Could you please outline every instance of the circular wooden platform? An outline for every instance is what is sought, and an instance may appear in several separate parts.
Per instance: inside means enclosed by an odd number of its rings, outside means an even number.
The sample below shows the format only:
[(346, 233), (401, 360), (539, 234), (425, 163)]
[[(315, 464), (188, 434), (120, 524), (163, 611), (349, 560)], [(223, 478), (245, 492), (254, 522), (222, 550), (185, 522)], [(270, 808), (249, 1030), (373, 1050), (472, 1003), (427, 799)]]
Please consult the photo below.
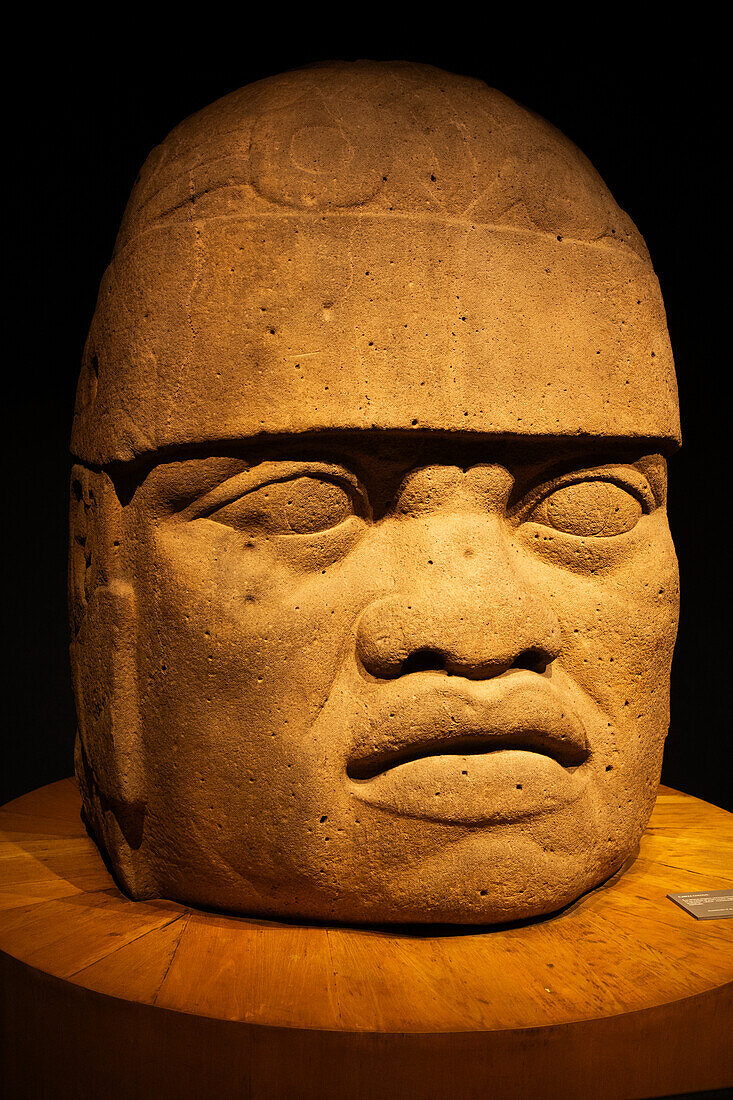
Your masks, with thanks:
[(70, 779), (19, 798), (0, 810), (0, 951), (10, 1096), (167, 1097), (410, 1098), (441, 1098), (644, 1097), (723, 1087), (733, 1081), (732, 1044), (733, 921), (696, 921), (666, 898), (667, 893), (733, 887), (733, 814), (663, 787), (640, 852), (631, 869), (556, 917), (520, 926), (452, 932), (444, 928), (409, 931), (306, 926), (224, 916), (165, 902), (131, 902), (119, 892), (80, 822), (78, 792)]

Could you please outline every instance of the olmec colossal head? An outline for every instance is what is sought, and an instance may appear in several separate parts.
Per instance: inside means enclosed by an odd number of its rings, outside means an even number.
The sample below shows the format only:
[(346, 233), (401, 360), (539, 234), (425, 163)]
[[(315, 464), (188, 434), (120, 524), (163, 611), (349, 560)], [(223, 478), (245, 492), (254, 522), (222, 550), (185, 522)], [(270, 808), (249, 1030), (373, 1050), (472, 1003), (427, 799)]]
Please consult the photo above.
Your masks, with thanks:
[(481, 83), (417, 64), (333, 63), (264, 80), (228, 96), (181, 124), (149, 157), (133, 192), (101, 290), (85, 354), (73, 432), (71, 580), (72, 654), (79, 719), (77, 765), (88, 823), (127, 891), (246, 913), (355, 921), (495, 922), (552, 912), (610, 876), (633, 854), (653, 806), (668, 722), (668, 679), (677, 619), (678, 574), (665, 511), (665, 457), (680, 441), (675, 380), (660, 291), (643, 240), (582, 154), (549, 124)]

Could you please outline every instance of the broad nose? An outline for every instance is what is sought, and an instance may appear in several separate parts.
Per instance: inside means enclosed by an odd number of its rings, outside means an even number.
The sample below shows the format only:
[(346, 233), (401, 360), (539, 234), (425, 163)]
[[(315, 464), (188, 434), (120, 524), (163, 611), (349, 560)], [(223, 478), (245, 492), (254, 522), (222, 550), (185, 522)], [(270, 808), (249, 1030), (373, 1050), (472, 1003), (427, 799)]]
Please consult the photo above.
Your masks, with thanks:
[(400, 546), (398, 590), (366, 607), (357, 628), (357, 655), (366, 672), (378, 678), (394, 678), (416, 671), (434, 669), (472, 679), (490, 678), (513, 668), (526, 668), (541, 674), (560, 652), (560, 627), (549, 600), (528, 572), (529, 563), (521, 564), (508, 534), (495, 517), (485, 517), (482, 522), (461, 522), (454, 517), (447, 532), (444, 517), (441, 537), (417, 539), (411, 547)]

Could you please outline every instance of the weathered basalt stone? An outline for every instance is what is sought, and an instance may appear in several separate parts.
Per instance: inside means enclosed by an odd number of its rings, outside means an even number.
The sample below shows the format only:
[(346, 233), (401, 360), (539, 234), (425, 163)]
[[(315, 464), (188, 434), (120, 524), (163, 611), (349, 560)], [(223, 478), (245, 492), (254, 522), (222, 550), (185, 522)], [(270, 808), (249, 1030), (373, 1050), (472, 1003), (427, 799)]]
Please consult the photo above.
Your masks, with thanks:
[(180, 125), (150, 156), (135, 186), (100, 294), (85, 353), (74, 420), (70, 564), (71, 648), (79, 723), (77, 763), (88, 824), (127, 892), (254, 914), (354, 921), (495, 922), (552, 912), (611, 875), (632, 855), (652, 810), (668, 722), (669, 672), (677, 622), (678, 572), (665, 512), (666, 456), (680, 443), (676, 385), (662, 299), (644, 242), (584, 156), (549, 124), (482, 83), (413, 63), (331, 63), (261, 81), (224, 98)]

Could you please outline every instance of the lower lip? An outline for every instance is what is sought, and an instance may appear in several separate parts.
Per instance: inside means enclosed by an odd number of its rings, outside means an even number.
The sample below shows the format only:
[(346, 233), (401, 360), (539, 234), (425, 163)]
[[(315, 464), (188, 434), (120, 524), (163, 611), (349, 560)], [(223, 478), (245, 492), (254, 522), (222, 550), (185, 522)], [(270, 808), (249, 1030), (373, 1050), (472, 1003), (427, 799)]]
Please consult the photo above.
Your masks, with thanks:
[(511, 749), (463, 756), (443, 755), (421, 758), (395, 767), (369, 780), (351, 782), (357, 797), (362, 801), (400, 816), (459, 825), (496, 824), (516, 822), (561, 808), (575, 801), (583, 792), (589, 776), (587, 765), (567, 769), (550, 757), (536, 752)]

